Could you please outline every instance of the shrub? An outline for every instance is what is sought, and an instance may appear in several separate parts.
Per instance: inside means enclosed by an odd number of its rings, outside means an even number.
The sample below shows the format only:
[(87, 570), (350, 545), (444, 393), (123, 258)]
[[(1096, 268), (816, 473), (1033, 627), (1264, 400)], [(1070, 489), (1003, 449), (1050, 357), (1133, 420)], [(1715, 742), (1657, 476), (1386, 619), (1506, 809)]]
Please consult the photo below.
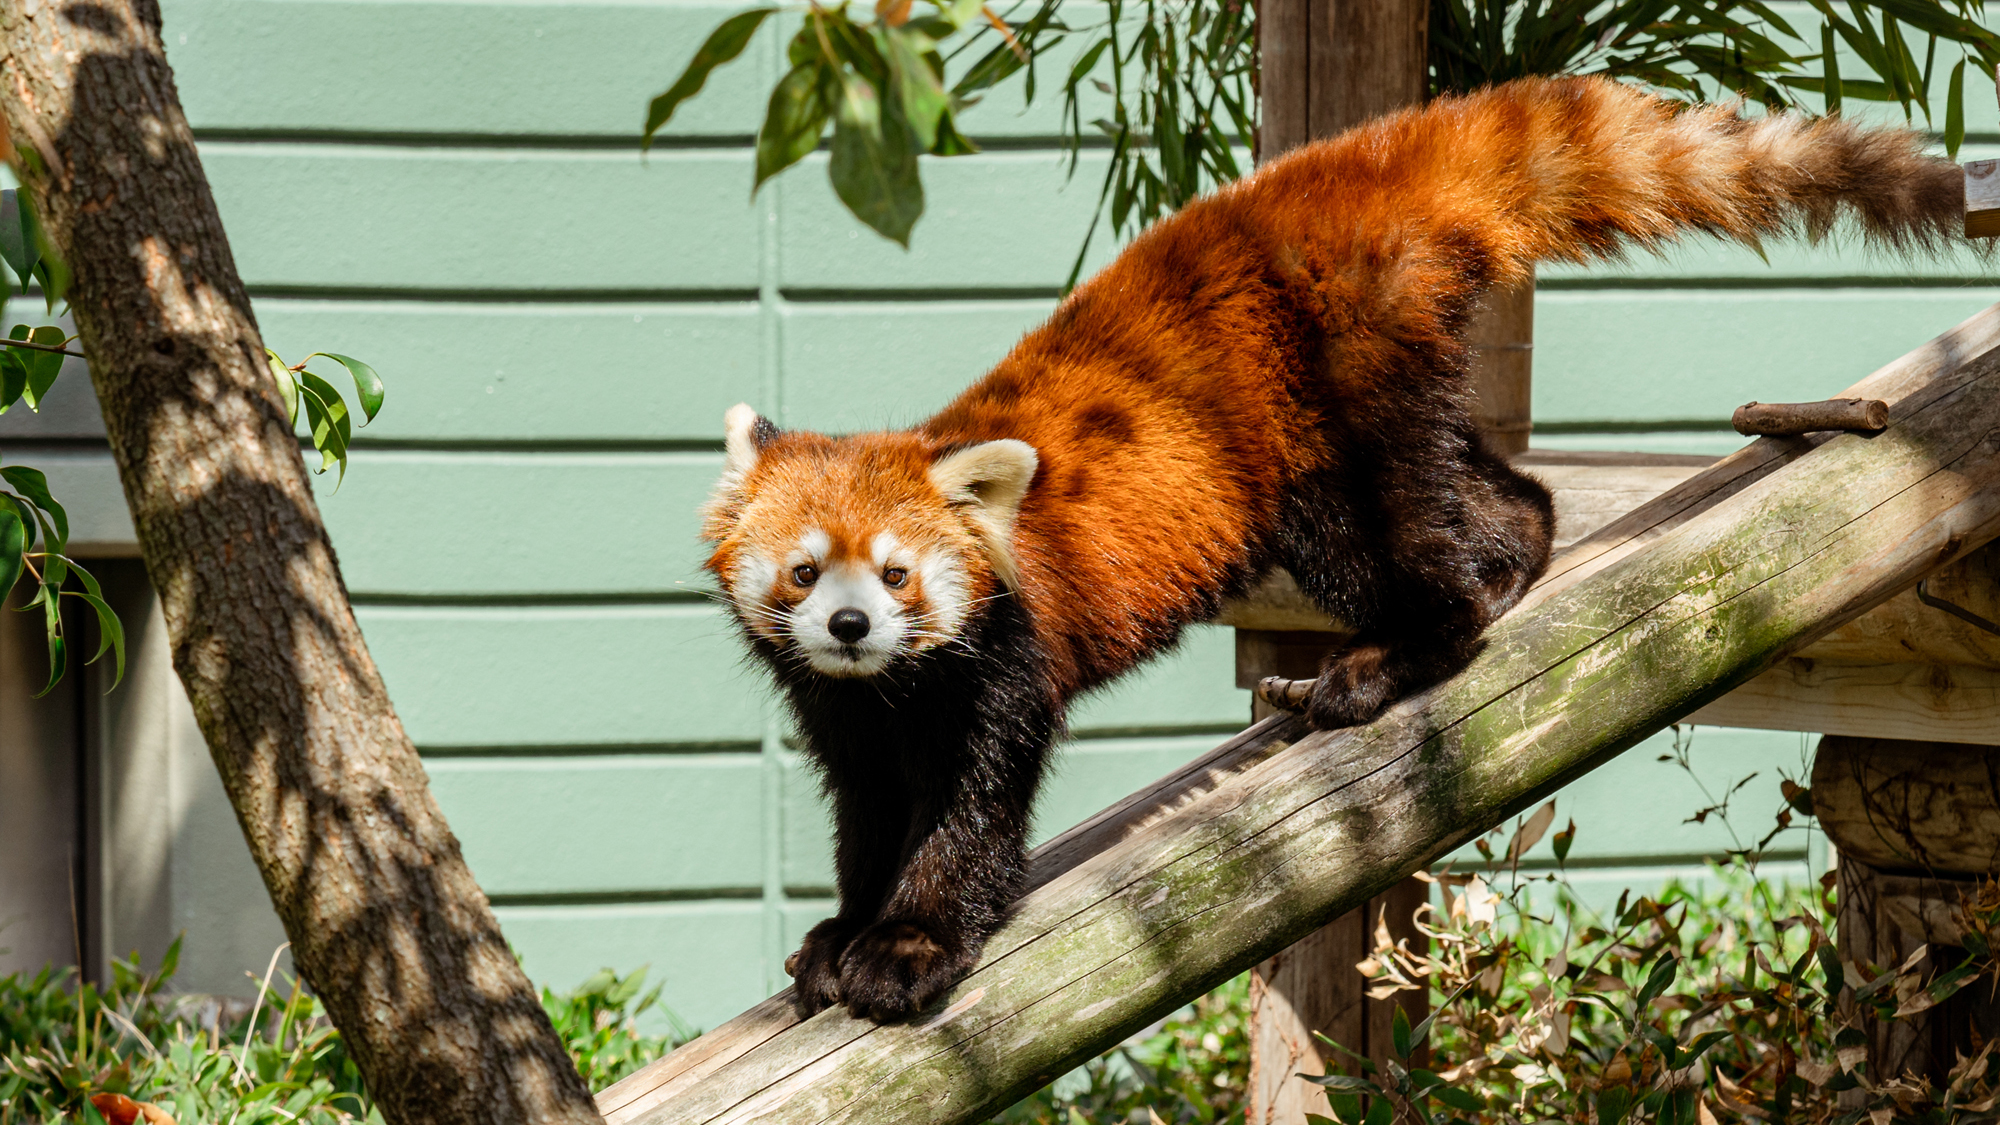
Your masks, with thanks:
[[(177, 940), (150, 975), (133, 960), (114, 962), (108, 988), (76, 982), (73, 968), (0, 977), (0, 1125), (66, 1122), (112, 1125), (230, 1122), (239, 1125), (303, 1122), (320, 1125), (379, 1120), (342, 1042), (318, 1002), (293, 979), (271, 988), (276, 956), (251, 1003), (166, 993), (180, 953)], [(542, 989), (542, 1004), (592, 1089), (601, 1089), (694, 1035), (668, 1011), (672, 1035), (642, 1034), (635, 1017), (657, 1004), (658, 988), (641, 995), (645, 969), (623, 977), (605, 969), (568, 994)]]

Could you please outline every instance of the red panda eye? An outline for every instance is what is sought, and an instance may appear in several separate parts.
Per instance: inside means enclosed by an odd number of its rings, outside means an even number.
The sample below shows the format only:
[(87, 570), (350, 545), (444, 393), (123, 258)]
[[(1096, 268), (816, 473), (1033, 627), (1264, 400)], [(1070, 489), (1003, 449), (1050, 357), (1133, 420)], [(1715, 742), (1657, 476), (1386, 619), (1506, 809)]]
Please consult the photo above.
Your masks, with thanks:
[(905, 584), (907, 577), (907, 572), (904, 568), (892, 567), (886, 569), (883, 573), (883, 580), (886, 585), (892, 588), (900, 588)]
[(800, 586), (810, 586), (815, 583), (819, 575), (817, 568), (810, 564), (803, 564), (793, 568), (792, 575), (796, 584)]

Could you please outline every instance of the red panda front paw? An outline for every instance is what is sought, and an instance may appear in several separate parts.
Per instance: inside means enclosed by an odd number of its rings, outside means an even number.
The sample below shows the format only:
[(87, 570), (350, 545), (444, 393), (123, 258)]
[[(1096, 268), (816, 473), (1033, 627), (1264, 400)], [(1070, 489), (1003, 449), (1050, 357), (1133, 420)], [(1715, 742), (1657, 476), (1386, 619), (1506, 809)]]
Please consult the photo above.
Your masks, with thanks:
[(1397, 680), (1389, 669), (1390, 651), (1386, 645), (1361, 644), (1337, 651), (1327, 657), (1306, 701), (1306, 718), (1313, 729), (1330, 730), (1359, 725), (1372, 719), (1395, 698)]
[(786, 959), (783, 969), (794, 978), (794, 1008), (802, 1019), (841, 1002), (840, 977), (842, 956), (861, 926), (854, 922), (836, 917), (820, 922), (807, 933), (799, 949)]
[(842, 1000), (854, 1016), (885, 1024), (921, 1011), (948, 990), (969, 970), (977, 951), (963, 949), (953, 942), (941, 941), (923, 926), (908, 921), (884, 921), (870, 927), (853, 940), (842, 959), (839, 987)]

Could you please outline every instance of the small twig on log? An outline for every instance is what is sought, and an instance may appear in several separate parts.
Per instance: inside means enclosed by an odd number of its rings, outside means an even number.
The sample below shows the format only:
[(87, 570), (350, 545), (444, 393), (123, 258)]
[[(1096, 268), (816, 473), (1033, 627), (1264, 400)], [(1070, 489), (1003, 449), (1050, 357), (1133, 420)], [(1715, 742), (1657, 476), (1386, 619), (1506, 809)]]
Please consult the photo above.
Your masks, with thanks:
[(1850, 431), (1873, 432), (1886, 428), (1888, 421), (1888, 406), (1883, 400), (1851, 398), (1804, 403), (1749, 403), (1737, 408), (1732, 418), (1732, 426), (1738, 434), (1752, 435), (1793, 436), (1822, 431)]
[(1293, 713), (1302, 713), (1315, 681), (1310, 679), (1300, 679), (1296, 680), (1273, 676), (1260, 679), (1254, 691), (1259, 699), (1276, 710)]

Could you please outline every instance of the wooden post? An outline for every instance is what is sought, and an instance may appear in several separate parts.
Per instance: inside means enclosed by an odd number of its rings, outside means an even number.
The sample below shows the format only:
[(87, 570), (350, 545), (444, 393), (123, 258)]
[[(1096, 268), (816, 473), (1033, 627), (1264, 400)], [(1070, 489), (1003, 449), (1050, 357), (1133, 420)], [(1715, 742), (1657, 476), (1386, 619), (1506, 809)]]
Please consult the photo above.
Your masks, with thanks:
[[(1261, 0), (1258, 12), (1261, 126), (1258, 155), (1261, 160), (1426, 99), (1427, 0)], [(1317, 1031), (1356, 1053), (1379, 1060), (1389, 1055), (1388, 1027), (1394, 1004), (1367, 1000), (1364, 980), (1353, 966), (1370, 952), (1376, 919), (1384, 918), (1397, 936), (1418, 939), (1410, 918), (1429, 893), (1426, 884), (1408, 879), (1255, 968), (1251, 988), (1251, 1060), (1249, 1125), (1304, 1125), (1306, 1113), (1331, 1114), (1323, 1089), (1296, 1079), (1298, 1073), (1325, 1073), (1335, 1053), (1313, 1034)], [(1334, 632), (1238, 630), (1237, 681), (1246, 686), (1269, 674), (1301, 678), (1315, 674), (1320, 659), (1341, 639)], [(1427, 1011), (1428, 996), (1414, 991), (1398, 997), (1415, 1022)], [(1522, 427), (1519, 448), (1525, 449), (1525, 381), (1518, 401)], [(1482, 328), (1486, 335), (1515, 342), (1510, 330)], [(1261, 704), (1253, 704), (1253, 718), (1266, 717)], [(1482, 349), (1481, 356), (1512, 353)], [(1504, 391), (1495, 400), (1514, 402)]]
[[(1921, 946), (1930, 949), (1922, 967), (1929, 976), (1949, 969), (1964, 959), (1957, 905), (1983, 875), (2000, 874), (2000, 760), (1991, 746), (1829, 736), (1820, 741), (1811, 782), (1815, 815), (1840, 852), (1837, 939), (1843, 958), (1892, 972)], [(1971, 988), (1924, 1012), (1891, 1023), (1866, 1019), (1869, 1076), (1877, 1082), (1909, 1074), (1944, 1083), (1954, 1062), (2000, 1031), (2000, 1005), (1987, 989)]]

